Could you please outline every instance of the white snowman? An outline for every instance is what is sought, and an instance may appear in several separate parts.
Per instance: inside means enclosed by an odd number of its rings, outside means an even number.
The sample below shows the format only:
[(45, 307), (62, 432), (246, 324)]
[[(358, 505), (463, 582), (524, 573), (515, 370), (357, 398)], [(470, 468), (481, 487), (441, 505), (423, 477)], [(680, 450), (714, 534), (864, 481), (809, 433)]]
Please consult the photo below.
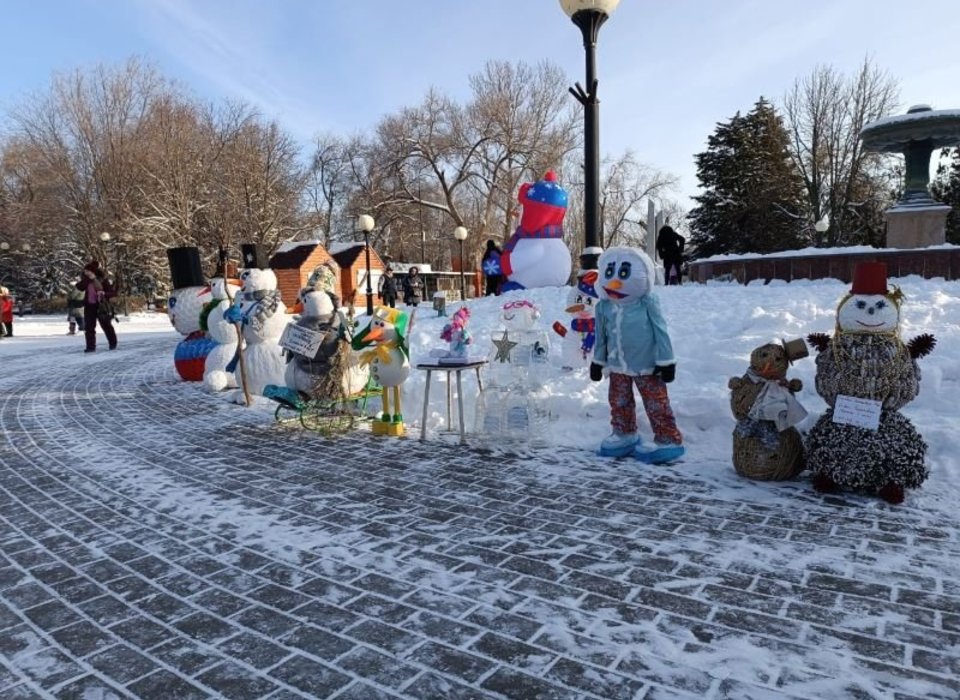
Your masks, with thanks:
[(570, 251), (563, 239), (562, 224), (568, 201), (568, 193), (559, 185), (554, 171), (548, 171), (542, 180), (535, 183), (523, 183), (517, 199), (523, 206), (520, 225), (506, 243), (500, 259), (500, 272), (506, 279), (502, 291), (566, 285), (569, 279), (572, 267)]
[(587, 270), (580, 275), (576, 286), (571, 289), (568, 295), (566, 312), (572, 315), (569, 328), (558, 321), (553, 324), (552, 328), (561, 338), (561, 368), (567, 370), (588, 367), (591, 361), (595, 339), (595, 323), (594, 306), (599, 297), (594, 286), (598, 276), (597, 270)]
[[(236, 326), (224, 317), (231, 306), (231, 302), (227, 294), (227, 283), (222, 277), (211, 280), (212, 300), (204, 310), (206, 330), (209, 336), (216, 344), (205, 359), (203, 380), (205, 387), (213, 393), (238, 387), (233, 370), (238, 353), (238, 337)], [(235, 296), (238, 290), (234, 285), (230, 285), (230, 295)]]
[(289, 319), (278, 289), (276, 274), (270, 269), (247, 268), (240, 275), (242, 287), (233, 304), (225, 313), (226, 320), (241, 324), (242, 334), (245, 345), (242, 372), (239, 368), (235, 374), (240, 391), (234, 399), (242, 403), (244, 385), (251, 394), (262, 395), (265, 386), (271, 384), (284, 385), (285, 363), (279, 340)]

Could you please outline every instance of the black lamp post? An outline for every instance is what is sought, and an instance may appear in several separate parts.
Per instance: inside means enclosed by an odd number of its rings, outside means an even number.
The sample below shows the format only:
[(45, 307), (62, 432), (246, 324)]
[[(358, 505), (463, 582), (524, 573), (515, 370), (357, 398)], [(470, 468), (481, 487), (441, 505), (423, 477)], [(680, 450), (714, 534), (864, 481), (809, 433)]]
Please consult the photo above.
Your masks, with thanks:
[(459, 242), (460, 252), (459, 250), (461, 289), (461, 295), (462, 301), (466, 302), (466, 292), (464, 266), (464, 242), (468, 236), (468, 232), (466, 228), (462, 226), (457, 226), (454, 231), (454, 238)]
[(128, 299), (129, 295), (129, 287), (127, 280), (125, 267), (126, 259), (126, 242), (118, 239), (115, 243), (115, 251), (117, 275), (117, 293), (119, 294), (122, 289), (123, 299), (123, 312), (125, 317), (129, 317)]
[(375, 228), (375, 221), (372, 216), (363, 214), (358, 217), (358, 229), (364, 233), (365, 251), (366, 277), (366, 311), (369, 316), (373, 316), (373, 293), (371, 277), (370, 245), (369, 240), (370, 232)]
[(560, 0), (561, 7), (582, 32), (586, 62), (586, 91), (578, 81), (569, 91), (584, 106), (584, 172), (585, 176), (584, 199), (584, 212), (585, 246), (580, 258), (580, 267), (584, 270), (597, 268), (597, 262), (601, 252), (599, 202), (599, 101), (597, 97), (596, 58), (596, 46), (600, 28), (617, 6), (621, 0)]

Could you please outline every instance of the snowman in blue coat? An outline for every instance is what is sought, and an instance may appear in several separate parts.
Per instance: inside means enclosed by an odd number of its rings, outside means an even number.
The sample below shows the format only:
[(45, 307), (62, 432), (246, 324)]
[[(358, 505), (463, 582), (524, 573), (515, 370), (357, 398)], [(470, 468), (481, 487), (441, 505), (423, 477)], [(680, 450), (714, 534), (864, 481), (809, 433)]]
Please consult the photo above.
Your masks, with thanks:
[[(612, 433), (601, 442), (600, 455), (621, 457), (631, 455), (644, 463), (661, 464), (679, 459), (685, 452), (670, 403), (666, 385), (674, 380), (676, 363), (666, 323), (663, 318), (657, 296), (652, 293), (655, 270), (653, 261), (641, 250), (628, 247), (611, 247), (599, 258), (596, 290), (600, 298), (595, 308), (596, 341), (590, 375), (592, 380), (600, 382), (605, 374), (608, 378)], [(634, 385), (639, 391), (653, 434), (653, 444), (644, 444), (638, 436)]]

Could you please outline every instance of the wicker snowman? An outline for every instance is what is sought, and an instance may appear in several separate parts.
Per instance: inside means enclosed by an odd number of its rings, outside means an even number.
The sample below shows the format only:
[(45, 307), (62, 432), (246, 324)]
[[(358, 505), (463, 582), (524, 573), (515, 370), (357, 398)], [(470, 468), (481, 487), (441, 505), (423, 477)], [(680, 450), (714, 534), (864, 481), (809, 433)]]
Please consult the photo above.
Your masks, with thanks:
[(729, 379), (731, 409), (738, 423), (733, 433), (733, 464), (738, 475), (757, 480), (786, 480), (797, 476), (805, 467), (802, 438), (794, 426), (806, 417), (806, 412), (793, 395), (801, 390), (802, 382), (798, 379), (786, 380), (787, 369), (793, 361), (807, 356), (808, 352), (803, 340), (798, 339), (787, 342), (766, 344), (757, 348), (751, 353), (749, 370), (742, 376)]
[[(885, 263), (862, 263), (856, 267), (851, 291), (838, 305), (835, 335), (811, 334), (807, 339), (817, 350), (816, 390), (830, 407), (807, 435), (807, 458), (816, 490), (827, 493), (849, 490), (878, 494), (890, 503), (902, 503), (905, 489), (919, 487), (929, 474), (925, 461), (926, 445), (919, 433), (899, 410), (919, 394), (920, 370), (916, 360), (932, 351), (936, 341), (931, 334), (919, 335), (904, 345), (899, 332), (903, 296), (898, 288), (888, 289)], [(876, 407), (880, 414), (876, 426), (864, 426), (835, 420), (835, 411), (842, 396)]]

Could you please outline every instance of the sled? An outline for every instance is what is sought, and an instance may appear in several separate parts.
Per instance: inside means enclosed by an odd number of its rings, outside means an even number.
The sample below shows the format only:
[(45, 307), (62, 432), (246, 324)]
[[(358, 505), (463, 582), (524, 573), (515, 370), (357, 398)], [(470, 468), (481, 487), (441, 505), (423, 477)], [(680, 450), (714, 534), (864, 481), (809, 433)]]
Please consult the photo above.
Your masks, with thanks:
[(339, 398), (309, 398), (289, 387), (273, 385), (265, 387), (264, 396), (278, 403), (274, 415), (275, 421), (282, 424), (298, 421), (303, 428), (317, 433), (325, 437), (331, 437), (342, 434), (353, 428), (357, 420), (366, 419), (367, 404), (369, 397), (382, 395), (382, 388), (371, 377), (362, 391)]

